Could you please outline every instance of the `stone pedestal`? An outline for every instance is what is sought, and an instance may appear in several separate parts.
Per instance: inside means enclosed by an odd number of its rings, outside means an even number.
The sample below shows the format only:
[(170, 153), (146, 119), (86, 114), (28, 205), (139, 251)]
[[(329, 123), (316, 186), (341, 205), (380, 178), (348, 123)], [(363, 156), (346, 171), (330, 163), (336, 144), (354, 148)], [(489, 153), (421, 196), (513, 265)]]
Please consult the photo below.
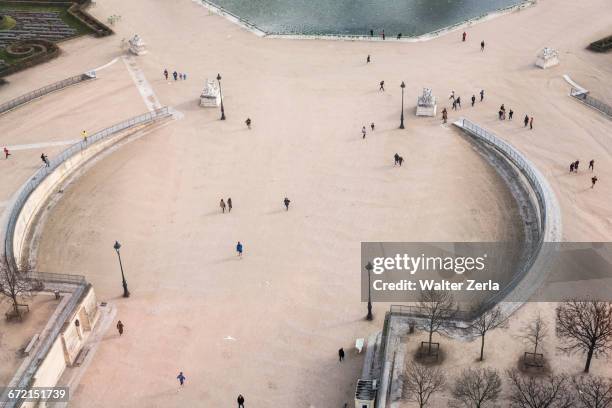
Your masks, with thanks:
[(536, 66), (545, 69), (559, 64), (558, 52), (551, 48), (546, 47), (537, 55)]
[(220, 91), (217, 83), (213, 80), (208, 79), (205, 87), (200, 96), (200, 107), (218, 107), (220, 104)]
[(129, 43), (129, 50), (132, 54), (140, 56), (146, 54), (147, 52), (144, 41), (136, 34), (135, 36), (128, 41)]
[(423, 88), (423, 94), (417, 98), (417, 105), (416, 116), (435, 116), (437, 109), (436, 98), (432, 94), (432, 90), (429, 88)]

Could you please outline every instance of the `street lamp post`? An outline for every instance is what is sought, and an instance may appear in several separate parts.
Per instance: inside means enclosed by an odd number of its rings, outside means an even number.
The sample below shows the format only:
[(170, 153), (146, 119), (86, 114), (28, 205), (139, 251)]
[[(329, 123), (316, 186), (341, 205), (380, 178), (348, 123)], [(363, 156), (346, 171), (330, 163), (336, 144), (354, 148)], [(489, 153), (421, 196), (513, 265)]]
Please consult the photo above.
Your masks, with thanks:
[(367, 306), (368, 312), (366, 318), (368, 320), (372, 320), (373, 318), (372, 310), (371, 295), (371, 272), (373, 269), (371, 262), (368, 262), (365, 268), (367, 268), (366, 269), (368, 273), (368, 302)]
[(130, 296), (130, 292), (129, 292), (125, 278), (120, 254), (120, 250), (121, 246), (119, 242), (117, 240), (113, 246), (116, 251), (118, 256), (121, 271), (123, 290), (124, 290), (123, 297), (127, 298), (128, 297)]
[(220, 98), (221, 118), (219, 119), (224, 120), (226, 119), (224, 111), (223, 99), (221, 87), (221, 80), (222, 78), (220, 74), (218, 74), (216, 79), (217, 79), (219, 85), (220, 97)]
[(404, 92), (405, 84), (402, 80), (402, 82), (400, 86), (402, 90), (402, 97), (401, 116), (400, 129), (404, 129)]

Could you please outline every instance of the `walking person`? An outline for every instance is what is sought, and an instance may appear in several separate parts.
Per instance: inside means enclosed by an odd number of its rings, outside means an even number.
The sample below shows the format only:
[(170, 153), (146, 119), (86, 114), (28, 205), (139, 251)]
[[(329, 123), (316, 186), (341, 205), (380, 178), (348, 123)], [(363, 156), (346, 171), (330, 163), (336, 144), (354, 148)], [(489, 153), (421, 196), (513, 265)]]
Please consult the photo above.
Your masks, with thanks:
[(86, 130), (82, 130), (81, 135), (83, 139), (84, 143), (87, 143), (87, 140), (88, 134)]
[(376, 130), (375, 129), (375, 125), (373, 121), (370, 126), (372, 131)]
[(379, 90), (381, 91), (385, 91), (384, 86), (384, 80), (382, 81), (380, 81), (379, 86), (380, 84)]
[(119, 335), (122, 336), (124, 330), (124, 326), (122, 322), (119, 320), (116, 326), (118, 331)]
[(372, 62), (371, 61), (371, 57), (372, 56), (368, 55), (366, 61), (368, 63)]
[(483, 88), (480, 92), (480, 102), (482, 102), (484, 98), (484, 92)]
[(483, 52), (485, 47), (485, 42), (483, 41), (485, 40), (481, 41), (481, 52)]
[(456, 100), (457, 105), (461, 110), (461, 100), (459, 95)]
[(168, 79), (168, 75), (169, 75), (167, 68), (166, 70), (165, 68), (163, 74), (166, 80)]
[(175, 70), (173, 73), (173, 77), (176, 82), (178, 75), (178, 74)]
[(240, 393), (237, 398), (238, 408), (243, 408), (245, 407), (244, 405), (245, 399)]
[(591, 161), (590, 159), (589, 165), (589, 169), (592, 171), (594, 171), (594, 164), (595, 162), (593, 158)]
[(591, 188), (594, 188), (594, 186), (598, 180), (597, 176), (594, 176), (591, 178), (592, 184)]
[(223, 199), (223, 197), (220, 201), (220, 205), (219, 203), (221, 210), (222, 208), (222, 213), (224, 213), (226, 208), (226, 204)]
[(574, 163), (574, 169), (577, 174), (579, 167), (579, 160), (576, 160)]
[(465, 32), (463, 32), (462, 37), (462, 42), (465, 42), (466, 41), (467, 33)]
[(453, 100), (454, 102), (455, 98), (455, 92), (456, 91), (452, 90), (450, 96), (449, 95), (449, 100)]
[(241, 259), (243, 252), (243, 246), (240, 241), (238, 241), (236, 247), (237, 254)]
[(398, 160), (398, 163), (400, 167), (401, 167), (404, 160), (402, 156), (400, 156)]
[(286, 197), (285, 197), (283, 201), (286, 208), (286, 211), (288, 211), (289, 207), (291, 201)]
[(475, 103), (476, 99), (475, 95), (472, 95), (471, 100), (471, 106), (473, 107)]
[(396, 166), (398, 164), (399, 160), (400, 157), (398, 153), (395, 153), (394, 158), (394, 166)]
[(247, 118), (245, 121), (246, 126), (247, 124), (248, 129), (251, 129), (251, 123), (252, 123), (250, 118)]
[(341, 348), (338, 350), (339, 360), (341, 362), (343, 361), (345, 356), (345, 352), (344, 352), (343, 348)]
[(45, 165), (47, 167), (51, 166), (50, 165), (48, 158), (43, 152), (41, 155), (41, 159)]
[(371, 28), (370, 33), (370, 37), (373, 37), (374, 36), (374, 32)]
[(574, 172), (574, 163), (573, 161), (570, 165), (569, 169), (570, 173)]
[(4, 146), (3, 152), (4, 150), (5, 158), (5, 159), (9, 159), (8, 158), (11, 154), (6, 146), (5, 148)]
[(533, 130), (533, 125), (534, 117), (531, 117), (529, 121), (530, 130)]
[(230, 198), (228, 198), (227, 203), (228, 209), (228, 213), (231, 212), (231, 211), (233, 207), (232, 203), (232, 199)]
[(527, 115), (525, 115), (524, 122), (524, 127), (527, 127), (529, 123), (529, 116)]
[(513, 112), (514, 113), (512, 109), (510, 109), (509, 112), (509, 120), (512, 120), (513, 116)]
[(397, 36), (397, 40), (400, 40), (402, 36), (402, 33), (399, 33)]
[(457, 110), (457, 100), (455, 99), (453, 99), (452, 105), (452, 109), (455, 110)]
[(447, 122), (448, 115), (447, 110), (445, 107), (442, 111), (442, 113), (443, 123), (446, 124)]
[(362, 128), (362, 139), (365, 139), (366, 137), (366, 128), (364, 125)]
[(385, 30), (383, 28), (382, 33), (382, 39), (385, 40), (386, 38), (385, 34)]
[(186, 378), (182, 371), (178, 373), (177, 379), (179, 380), (180, 386), (181, 387), (183, 387), (185, 382)]

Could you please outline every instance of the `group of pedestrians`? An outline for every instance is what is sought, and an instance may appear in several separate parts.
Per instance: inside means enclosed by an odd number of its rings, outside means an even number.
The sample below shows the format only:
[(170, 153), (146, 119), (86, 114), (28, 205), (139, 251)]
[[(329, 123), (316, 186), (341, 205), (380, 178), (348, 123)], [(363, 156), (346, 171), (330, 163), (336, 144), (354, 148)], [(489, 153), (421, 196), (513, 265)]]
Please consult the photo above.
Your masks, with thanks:
[(226, 208), (228, 209), (228, 213), (231, 212), (232, 208), (233, 208), (232, 199), (230, 198), (227, 199), (227, 205), (223, 198), (220, 200), (220, 204), (219, 204), (223, 214), (224, 213), (225, 213)]
[[(580, 161), (578, 160), (577, 160), (571, 163), (570, 162), (569, 171), (571, 173), (578, 173)], [(592, 159), (589, 162), (589, 170), (594, 173), (594, 167), (595, 161), (596, 160)], [(591, 178), (591, 182), (592, 182), (591, 188), (594, 188), (595, 185), (598, 180), (597, 176), (593, 175)]]
[[(175, 81), (180, 80), (185, 80), (187, 79), (187, 75), (186, 73), (182, 73), (175, 71), (172, 74), (172, 76)], [(167, 69), (164, 69), (163, 74), (166, 80), (168, 80), (169, 76), (169, 73)]]
[(530, 130), (533, 130), (533, 125), (534, 117), (528, 117), (530, 116), (526, 114), (524, 118), (524, 127), (525, 127), (529, 126)]
[(404, 160), (402, 156), (401, 156), (397, 153), (395, 153), (394, 158), (394, 166), (400, 165), (399, 166), (401, 167)]
[[(362, 129), (362, 139), (365, 139), (367, 134), (366, 126), (363, 126)], [(370, 126), (372, 133), (375, 129), (375, 123), (373, 122), (371, 122)]]
[[(464, 31), (462, 34), (462, 42), (466, 42), (467, 37), (467, 33)], [(480, 44), (481, 48), (480, 47), (481, 52), (483, 52), (485, 48), (485, 42), (483, 39)]]
[(498, 119), (501, 120), (506, 120), (506, 117), (508, 117), (508, 120), (512, 120), (513, 119), (513, 115), (514, 113), (512, 109), (509, 109), (508, 116), (506, 116), (506, 109), (504, 104), (502, 104), (498, 112)]

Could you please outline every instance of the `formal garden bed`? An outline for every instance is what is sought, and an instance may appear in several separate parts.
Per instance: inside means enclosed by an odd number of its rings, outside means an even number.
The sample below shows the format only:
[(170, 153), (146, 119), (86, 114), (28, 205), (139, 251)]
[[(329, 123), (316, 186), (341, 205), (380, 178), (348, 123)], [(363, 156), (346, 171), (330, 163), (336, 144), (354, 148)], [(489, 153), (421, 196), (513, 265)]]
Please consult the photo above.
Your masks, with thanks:
[(84, 9), (89, 6), (90, 0), (61, 1), (57, 0), (36, 1), (28, 0), (14, 0), (4, 1), (0, 0), (0, 16), (4, 16), (0, 21), (0, 78), (46, 61), (59, 55), (59, 49), (56, 43), (83, 35), (105, 36), (112, 34), (112, 30), (87, 13)]

